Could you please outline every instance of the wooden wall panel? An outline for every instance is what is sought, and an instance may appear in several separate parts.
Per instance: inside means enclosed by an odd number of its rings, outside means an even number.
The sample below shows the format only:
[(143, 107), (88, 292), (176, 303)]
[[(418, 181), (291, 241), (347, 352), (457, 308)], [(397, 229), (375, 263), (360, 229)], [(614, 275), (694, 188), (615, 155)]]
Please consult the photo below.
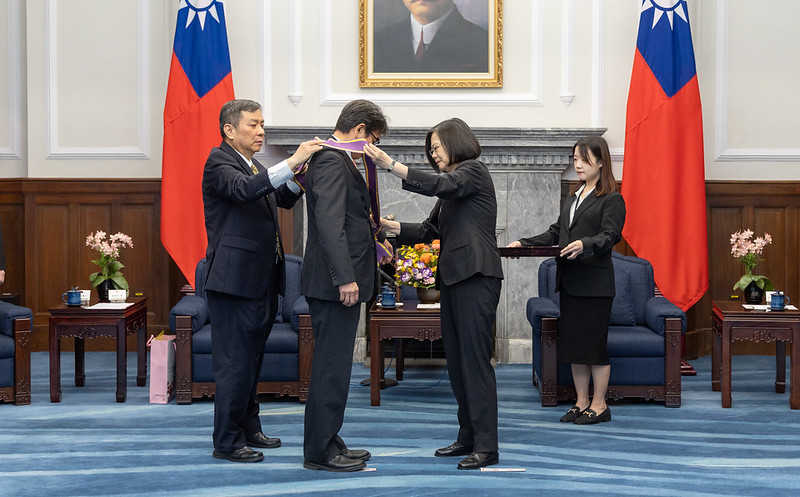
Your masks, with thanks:
[[(768, 276), (778, 289), (784, 290), (793, 300), (800, 300), (800, 238), (798, 234), (798, 220), (800, 216), (800, 182), (779, 182), (761, 183), (739, 182), (707, 182), (707, 190), (710, 274), (708, 294), (687, 312), (690, 318), (690, 331), (687, 337), (687, 357), (696, 357), (709, 354), (711, 349), (711, 300), (729, 299), (732, 294), (741, 295), (741, 291), (733, 291), (732, 286), (744, 272), (743, 265), (730, 254), (730, 235), (736, 231), (749, 228), (759, 237), (766, 231), (772, 235), (773, 243), (765, 248), (763, 255), (765, 260), (755, 272)], [(761, 344), (744, 342), (734, 344), (734, 353), (774, 354), (774, 344)]]
[[(121, 231), (134, 237), (134, 249), (124, 249), (121, 260), (126, 266), (124, 272), (134, 292), (142, 292), (148, 299), (148, 322), (151, 333), (167, 328), (169, 310), (177, 301), (185, 280), (160, 243), (160, 180), (53, 180), (15, 179), (0, 181), (0, 210), (7, 256), (7, 281), (2, 290), (20, 294), (24, 304), (34, 311), (33, 350), (47, 350), (48, 308), (59, 302), (61, 294), (72, 285), (87, 286), (89, 274), (97, 269), (90, 261), (96, 256), (84, 243), (88, 233), (96, 230)], [(710, 354), (711, 300), (729, 299), (733, 283), (743, 274), (743, 266), (730, 255), (730, 234), (740, 229), (751, 228), (759, 235), (766, 231), (773, 235), (774, 243), (765, 249), (763, 271), (796, 302), (800, 298), (800, 182), (751, 183), (743, 182), (707, 182), (709, 250), (709, 292), (687, 312), (688, 324), (685, 358)], [(295, 212), (281, 212), (282, 236), (290, 254), (300, 251), (302, 211)], [(775, 345), (737, 344), (739, 353), (772, 353)], [(111, 344), (97, 340), (86, 343), (90, 350), (112, 350)], [(627, 255), (635, 255), (623, 240), (615, 249)], [(129, 340), (132, 351), (136, 344)]]
[[(73, 286), (89, 289), (89, 274), (99, 269), (91, 261), (99, 255), (84, 244), (89, 232), (101, 230), (111, 233), (122, 232), (132, 236), (135, 247), (123, 249), (120, 260), (126, 267), (123, 272), (130, 284), (132, 292), (141, 293), (148, 298), (148, 327), (151, 334), (168, 328), (169, 309), (179, 300), (180, 290), (186, 280), (163, 247), (160, 240), (160, 180), (102, 180), (55, 180), (17, 179), (0, 181), (0, 219), (3, 223), (8, 263), (8, 281), (1, 290), (20, 294), (23, 304), (31, 308), (34, 314), (32, 350), (47, 350), (49, 309), (60, 302), (62, 293)], [(287, 243), (287, 252), (296, 254), (293, 213), (281, 211), (282, 237)], [(98, 339), (86, 342), (87, 350), (114, 350), (112, 340)], [(135, 351), (135, 337), (129, 337), (128, 348)], [(70, 350), (72, 345), (68, 340), (61, 349)]]
[(24, 202), (18, 185), (0, 184), (0, 223), (2, 227), (6, 264), (5, 282), (0, 288), (0, 292), (19, 295), (23, 298), (25, 291), (25, 276), (24, 271), (26, 254), (23, 234), (24, 219)]
[(29, 290), (27, 302), (34, 312), (34, 321), (47, 320), (48, 308), (60, 302), (62, 293), (78, 282), (76, 277), (69, 276), (76, 271), (71, 261), (78, 261), (79, 251), (70, 240), (70, 214), (68, 205), (57, 205), (47, 204), (38, 206), (35, 214), (36, 222), (33, 226), (36, 242), (33, 246), (34, 260), (39, 262), (35, 271), (29, 271), (28, 280), (33, 285)]

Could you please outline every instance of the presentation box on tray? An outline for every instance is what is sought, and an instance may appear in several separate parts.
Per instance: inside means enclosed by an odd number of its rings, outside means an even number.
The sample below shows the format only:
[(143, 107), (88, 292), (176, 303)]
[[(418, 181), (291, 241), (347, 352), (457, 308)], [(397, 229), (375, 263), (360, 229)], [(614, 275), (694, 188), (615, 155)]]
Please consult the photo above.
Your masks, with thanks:
[(563, 247), (555, 246), (532, 246), (528, 247), (498, 247), (499, 252), (501, 257), (555, 257), (559, 255)]

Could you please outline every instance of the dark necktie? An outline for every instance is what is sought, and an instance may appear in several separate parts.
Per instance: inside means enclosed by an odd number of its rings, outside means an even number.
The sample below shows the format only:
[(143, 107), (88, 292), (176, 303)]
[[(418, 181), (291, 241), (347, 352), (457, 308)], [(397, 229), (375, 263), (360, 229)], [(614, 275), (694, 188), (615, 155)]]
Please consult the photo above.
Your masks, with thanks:
[(415, 54), (415, 60), (419, 61), (423, 58), (425, 53), (424, 34), (422, 30), (420, 32), (420, 39)]
[[(282, 245), (280, 239), (280, 234), (277, 228), (277, 218), (275, 218), (276, 224), (276, 261), (282, 261), (283, 257)], [(255, 165), (251, 162), (250, 167), (254, 175), (260, 174)], [(272, 207), (269, 195), (265, 196), (271, 215), (272, 213)]]

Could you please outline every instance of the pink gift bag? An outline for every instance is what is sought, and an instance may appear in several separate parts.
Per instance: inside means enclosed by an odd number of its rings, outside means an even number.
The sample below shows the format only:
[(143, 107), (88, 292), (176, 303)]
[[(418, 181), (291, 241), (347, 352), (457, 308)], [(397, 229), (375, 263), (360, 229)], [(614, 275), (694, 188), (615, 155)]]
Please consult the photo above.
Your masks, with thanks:
[(166, 404), (174, 397), (175, 393), (174, 383), (175, 373), (175, 335), (165, 335), (163, 331), (157, 336), (151, 336), (147, 344), (150, 348), (150, 403)]

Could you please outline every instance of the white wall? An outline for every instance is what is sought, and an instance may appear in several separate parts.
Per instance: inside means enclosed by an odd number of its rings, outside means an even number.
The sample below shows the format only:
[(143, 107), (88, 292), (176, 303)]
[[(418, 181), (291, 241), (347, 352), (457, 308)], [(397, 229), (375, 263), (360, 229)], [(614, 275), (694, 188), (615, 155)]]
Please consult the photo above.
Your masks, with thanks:
[[(236, 95), (262, 101), (270, 125), (333, 125), (342, 105), (353, 98), (368, 98), (382, 105), (395, 126), (429, 126), (454, 115), (475, 126), (546, 127), (605, 127), (620, 178), (626, 102), (638, 20), (639, 0), (503, 0), (504, 87), (500, 89), (359, 89), (358, 84), (358, 0), (226, 0), (225, 5)], [(61, 178), (158, 178), (161, 167), (162, 115), (178, 0), (0, 0), (0, 49), (0, 177)], [(800, 1), (689, 0), (689, 4), (704, 111), (707, 180), (800, 180), (800, 128), (795, 121), (800, 112), (796, 83), (800, 78)]]

